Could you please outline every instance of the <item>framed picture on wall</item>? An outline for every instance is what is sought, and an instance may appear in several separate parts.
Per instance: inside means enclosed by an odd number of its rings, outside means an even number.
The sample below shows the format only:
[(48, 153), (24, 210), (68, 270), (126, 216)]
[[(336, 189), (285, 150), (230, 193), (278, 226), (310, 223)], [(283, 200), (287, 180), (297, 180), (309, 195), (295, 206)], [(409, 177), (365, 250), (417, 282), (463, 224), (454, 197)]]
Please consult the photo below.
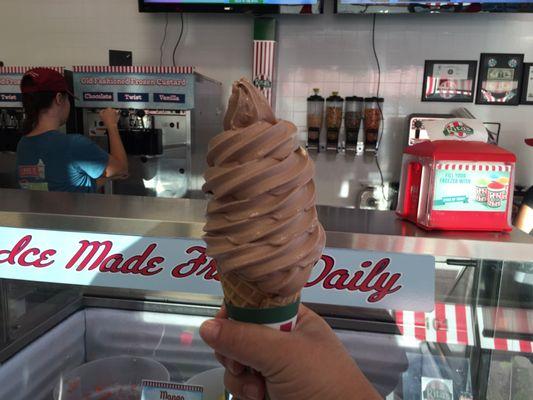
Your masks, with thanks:
[(477, 61), (454, 61), (428, 60), (425, 62), (422, 101), (441, 102), (472, 102), (474, 97), (476, 71), (477, 67)]
[(477, 93), (476, 98), (476, 104), (501, 105), (518, 105), (520, 101), (522, 81), (524, 55), (520, 54), (482, 53), (480, 61)]
[(522, 92), (521, 104), (533, 105), (533, 63), (525, 63), (524, 66)]

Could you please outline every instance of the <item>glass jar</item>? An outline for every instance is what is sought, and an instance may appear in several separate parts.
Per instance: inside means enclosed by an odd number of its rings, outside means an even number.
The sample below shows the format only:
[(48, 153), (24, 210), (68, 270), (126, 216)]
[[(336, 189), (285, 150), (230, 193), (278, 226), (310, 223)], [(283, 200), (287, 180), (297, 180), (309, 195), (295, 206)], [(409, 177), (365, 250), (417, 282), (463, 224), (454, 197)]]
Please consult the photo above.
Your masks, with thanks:
[(324, 106), (325, 101), (323, 97), (319, 95), (319, 89), (315, 88), (314, 90), (314, 95), (310, 96), (307, 100), (307, 116), (308, 136), (307, 143), (309, 148), (314, 148), (318, 149), (319, 145), (320, 133), (322, 126), (323, 122)]
[(338, 95), (338, 92), (332, 92), (332, 95), (326, 99), (326, 114), (327, 136), (327, 148), (333, 149), (337, 149), (338, 145), (339, 132), (341, 127), (342, 121), (343, 104), (344, 102), (343, 98)]
[(345, 116), (346, 146), (347, 150), (348, 149), (354, 150), (356, 148), (362, 119), (363, 115), (364, 98), (355, 96), (346, 97)]
[(364, 119), (365, 151), (375, 151), (377, 145), (382, 117), (382, 113), (384, 98), (370, 97), (369, 98), (365, 98)]

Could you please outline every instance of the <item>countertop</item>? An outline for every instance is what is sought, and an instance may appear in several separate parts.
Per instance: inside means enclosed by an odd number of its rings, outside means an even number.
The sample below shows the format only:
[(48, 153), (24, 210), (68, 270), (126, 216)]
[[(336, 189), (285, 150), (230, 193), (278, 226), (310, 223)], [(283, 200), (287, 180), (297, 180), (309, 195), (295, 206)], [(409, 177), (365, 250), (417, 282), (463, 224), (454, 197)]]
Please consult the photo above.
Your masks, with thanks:
[[(0, 226), (73, 231), (97, 232), (162, 237), (179, 237), (202, 238), (206, 200), (173, 199), (112, 195), (57, 193), (0, 189)], [(391, 211), (376, 211), (324, 206), (318, 206), (319, 219), (327, 230), (327, 247), (362, 249), (380, 251), (425, 254), (447, 257), (523, 261), (533, 261), (533, 237), (516, 230), (509, 233), (483, 232), (428, 232), (409, 222), (401, 220)]]

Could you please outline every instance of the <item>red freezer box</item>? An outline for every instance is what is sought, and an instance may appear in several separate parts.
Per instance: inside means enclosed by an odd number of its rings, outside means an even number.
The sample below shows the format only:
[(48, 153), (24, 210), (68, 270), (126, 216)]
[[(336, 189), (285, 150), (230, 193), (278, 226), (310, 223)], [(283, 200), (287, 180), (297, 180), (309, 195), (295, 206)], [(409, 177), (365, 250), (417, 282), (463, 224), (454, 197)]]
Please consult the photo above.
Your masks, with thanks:
[(516, 158), (514, 154), (497, 146), (477, 141), (439, 140), (419, 143), (405, 149), (403, 158), (401, 182), (397, 213), (401, 217), (407, 219), (428, 230), (510, 231), (514, 177)]

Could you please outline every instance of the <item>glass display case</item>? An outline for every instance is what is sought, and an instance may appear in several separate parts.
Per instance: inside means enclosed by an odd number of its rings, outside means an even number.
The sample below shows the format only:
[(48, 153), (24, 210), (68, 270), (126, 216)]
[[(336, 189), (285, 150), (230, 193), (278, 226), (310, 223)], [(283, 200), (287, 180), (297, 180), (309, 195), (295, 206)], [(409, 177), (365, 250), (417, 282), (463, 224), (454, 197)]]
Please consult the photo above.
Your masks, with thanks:
[[(533, 238), (517, 231), (506, 233), (427, 233), (409, 222), (398, 220), (392, 212), (365, 211), (319, 206), (319, 217), (327, 232), (328, 248), (357, 249), (376, 252), (435, 255), (435, 280), (422, 283), (435, 288), (434, 309), (428, 312), (397, 309), (375, 309), (338, 305), (333, 301), (307, 304), (326, 319), (369, 379), (386, 399), (429, 399), (437, 395), (450, 399), (530, 399), (533, 395), (530, 383), (533, 370)], [(0, 287), (2, 316), (0, 320), (0, 399), (59, 399), (60, 378), (85, 363), (120, 356), (153, 360), (162, 365), (173, 382), (198, 382), (203, 373), (220, 367), (209, 348), (199, 338), (198, 329), (202, 322), (215, 314), (222, 299), (217, 295), (139, 290), (130, 287), (106, 288), (106, 281), (82, 286), (3, 279)], [(6, 229), (75, 231), (170, 238), (201, 238), (205, 201), (50, 193), (25, 192), (6, 190), (0, 201), (0, 225)], [(5, 276), (8, 264), (2, 263), (6, 253), (0, 253), (0, 272)]]

